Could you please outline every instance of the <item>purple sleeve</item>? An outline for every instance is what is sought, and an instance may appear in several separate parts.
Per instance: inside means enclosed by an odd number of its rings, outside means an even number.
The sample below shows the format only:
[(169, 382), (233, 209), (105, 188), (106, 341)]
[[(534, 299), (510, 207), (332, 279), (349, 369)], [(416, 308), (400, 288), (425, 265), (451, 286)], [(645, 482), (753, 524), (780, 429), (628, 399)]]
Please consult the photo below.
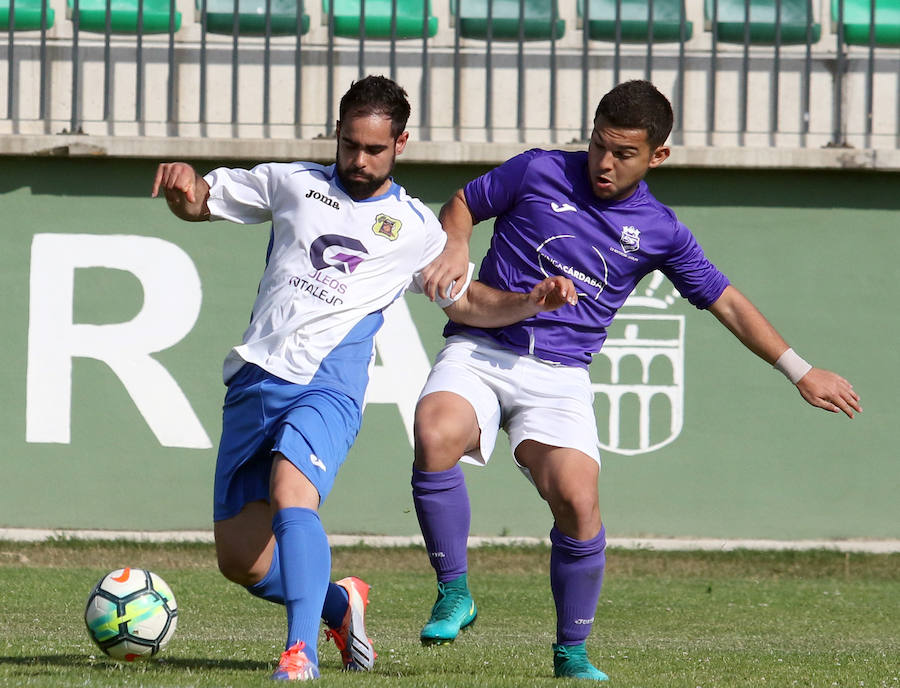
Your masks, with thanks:
[(681, 223), (677, 221), (671, 252), (662, 267), (662, 271), (678, 290), (681, 295), (688, 299), (691, 304), (700, 309), (706, 309), (715, 302), (730, 283), (727, 277), (708, 260), (696, 239), (689, 229)]
[(528, 167), (537, 151), (527, 151), (508, 160), (501, 165), (468, 183), (464, 189), (466, 202), (476, 222), (501, 215), (515, 205)]

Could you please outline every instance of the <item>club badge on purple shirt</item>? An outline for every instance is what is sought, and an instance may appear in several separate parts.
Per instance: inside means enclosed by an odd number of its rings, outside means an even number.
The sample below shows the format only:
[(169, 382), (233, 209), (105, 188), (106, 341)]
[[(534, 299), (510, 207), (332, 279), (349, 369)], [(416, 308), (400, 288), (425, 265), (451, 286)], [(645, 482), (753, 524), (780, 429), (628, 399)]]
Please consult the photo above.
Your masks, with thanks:
[(626, 253), (639, 250), (640, 244), (640, 231), (636, 228), (632, 226), (624, 226), (622, 229), (622, 234), (620, 239), (620, 243), (623, 249)]

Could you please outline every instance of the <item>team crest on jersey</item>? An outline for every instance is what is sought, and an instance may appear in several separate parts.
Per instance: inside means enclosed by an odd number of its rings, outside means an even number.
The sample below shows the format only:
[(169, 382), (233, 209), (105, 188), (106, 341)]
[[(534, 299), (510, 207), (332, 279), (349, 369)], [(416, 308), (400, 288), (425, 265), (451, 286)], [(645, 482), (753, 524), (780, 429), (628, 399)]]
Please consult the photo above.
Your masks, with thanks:
[(627, 253), (633, 252), (639, 250), (640, 246), (640, 230), (639, 230), (633, 226), (623, 226), (620, 240), (620, 244), (623, 250)]
[(375, 219), (375, 223), (372, 228), (374, 233), (379, 236), (387, 238), (392, 241), (397, 239), (402, 225), (401, 221), (382, 213), (377, 215)]

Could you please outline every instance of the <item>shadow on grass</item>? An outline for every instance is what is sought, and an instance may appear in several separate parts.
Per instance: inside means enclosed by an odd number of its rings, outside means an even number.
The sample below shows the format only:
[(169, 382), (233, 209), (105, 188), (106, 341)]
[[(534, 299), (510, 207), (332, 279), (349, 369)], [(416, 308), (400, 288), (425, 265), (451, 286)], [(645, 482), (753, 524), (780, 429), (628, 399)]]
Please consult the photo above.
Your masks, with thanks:
[[(149, 668), (156, 666), (162, 669), (185, 669), (241, 671), (263, 671), (272, 667), (272, 663), (248, 660), (196, 658), (163, 657), (148, 661), (139, 661), (132, 664), (136, 666)], [(128, 664), (101, 657), (93, 659), (87, 655), (62, 654), (58, 655), (46, 655), (31, 657), (0, 657), (0, 665), (39, 666), (54, 666), (81, 667), (99, 669), (107, 669)]]

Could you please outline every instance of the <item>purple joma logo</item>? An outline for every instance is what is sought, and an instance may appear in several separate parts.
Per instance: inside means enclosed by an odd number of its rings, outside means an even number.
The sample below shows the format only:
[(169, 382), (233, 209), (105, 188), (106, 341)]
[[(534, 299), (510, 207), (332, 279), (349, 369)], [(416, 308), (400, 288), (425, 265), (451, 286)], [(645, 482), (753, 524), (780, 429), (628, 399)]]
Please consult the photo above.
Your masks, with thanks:
[(360, 255), (339, 251), (330, 253), (326, 259), (326, 252), (330, 249), (338, 247), (358, 252), (362, 254), (368, 255), (366, 248), (359, 240), (339, 235), (328, 234), (318, 237), (310, 247), (310, 258), (314, 268), (319, 271), (331, 267), (337, 268), (345, 273), (352, 273), (365, 258)]

